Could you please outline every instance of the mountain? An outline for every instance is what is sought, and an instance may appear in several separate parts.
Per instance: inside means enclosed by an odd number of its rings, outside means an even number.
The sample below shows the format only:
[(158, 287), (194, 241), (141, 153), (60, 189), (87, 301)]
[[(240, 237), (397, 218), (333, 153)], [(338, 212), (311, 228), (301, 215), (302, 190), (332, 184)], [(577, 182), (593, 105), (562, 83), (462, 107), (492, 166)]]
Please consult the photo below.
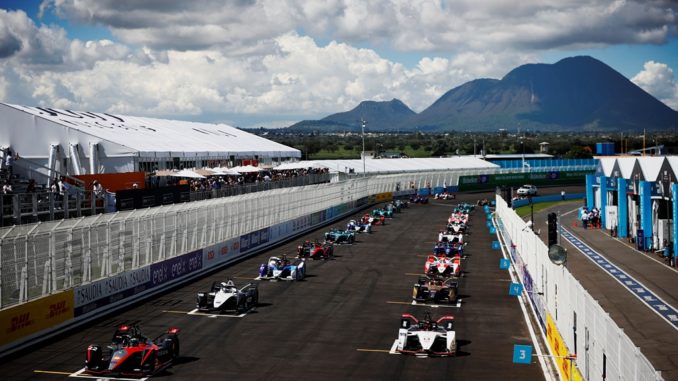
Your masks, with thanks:
[(618, 72), (594, 58), (582, 56), (564, 59), (554, 64), (530, 64), (521, 66), (511, 71), (502, 80), (482, 79), (471, 81), (449, 91), (427, 108), (399, 127), (409, 129), (457, 130), (495, 130), (499, 128), (515, 128), (519, 126), (547, 130), (565, 129), (570, 130), (640, 130), (644, 128), (659, 130), (678, 128), (678, 113), (647, 93)]
[(291, 129), (300, 130), (318, 129), (324, 132), (351, 131), (361, 131), (361, 120), (366, 120), (368, 128), (373, 131), (395, 130), (396, 127), (417, 114), (397, 98), (390, 101), (379, 102), (377, 101), (364, 101), (350, 111), (333, 114), (317, 121), (302, 121), (287, 128)]
[(512, 129), (521, 128), (556, 131), (606, 130), (611, 131), (667, 130), (678, 128), (678, 112), (670, 108), (646, 92), (619, 73), (602, 62), (586, 55), (564, 59), (554, 64), (527, 64), (516, 68), (501, 79), (479, 79), (468, 82), (447, 92), (418, 115), (397, 99), (387, 102), (363, 102), (351, 111), (331, 115), (319, 121), (303, 121), (293, 126), (299, 128), (312, 128), (324, 131), (359, 131), (361, 118), (367, 119), (370, 130), (431, 131), (465, 130), (494, 131), (500, 128)]

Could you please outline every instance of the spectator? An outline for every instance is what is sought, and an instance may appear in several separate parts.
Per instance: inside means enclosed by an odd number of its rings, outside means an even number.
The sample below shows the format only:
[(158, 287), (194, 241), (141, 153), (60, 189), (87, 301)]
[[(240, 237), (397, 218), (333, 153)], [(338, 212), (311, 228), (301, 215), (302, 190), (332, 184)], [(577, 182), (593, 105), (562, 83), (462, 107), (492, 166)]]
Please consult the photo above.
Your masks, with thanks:
[(7, 195), (13, 193), (13, 189), (10, 180), (7, 180), (4, 185), (3, 188), (3, 194)]
[(93, 193), (96, 198), (103, 198), (104, 192), (104, 190), (101, 184), (96, 180), (94, 180), (93, 183)]
[(34, 179), (30, 179), (27, 185), (26, 192), (27, 193), (34, 193), (36, 190), (35, 180)]
[(12, 148), (7, 148), (5, 155), (5, 167), (7, 171), (8, 175), (8, 178), (11, 179), (13, 174), (13, 166), (15, 158), (11, 149)]
[(587, 209), (588, 208), (584, 208), (582, 212), (581, 218), (584, 230), (588, 228), (589, 217), (589, 213)]

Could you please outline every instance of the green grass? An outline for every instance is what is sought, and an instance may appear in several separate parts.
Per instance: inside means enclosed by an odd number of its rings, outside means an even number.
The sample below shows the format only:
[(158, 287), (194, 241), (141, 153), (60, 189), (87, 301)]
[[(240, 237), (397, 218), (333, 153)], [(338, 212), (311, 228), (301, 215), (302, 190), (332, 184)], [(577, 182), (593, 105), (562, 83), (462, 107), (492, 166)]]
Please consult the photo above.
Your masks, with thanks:
[[(553, 201), (549, 202), (537, 203), (533, 204), (534, 207), (533, 212), (536, 213), (554, 206), (562, 204), (572, 203), (576, 201), (582, 202), (579, 200), (570, 200), (566, 201)], [(531, 207), (529, 204), (515, 209), (516, 213), (522, 218), (530, 215), (531, 211)]]

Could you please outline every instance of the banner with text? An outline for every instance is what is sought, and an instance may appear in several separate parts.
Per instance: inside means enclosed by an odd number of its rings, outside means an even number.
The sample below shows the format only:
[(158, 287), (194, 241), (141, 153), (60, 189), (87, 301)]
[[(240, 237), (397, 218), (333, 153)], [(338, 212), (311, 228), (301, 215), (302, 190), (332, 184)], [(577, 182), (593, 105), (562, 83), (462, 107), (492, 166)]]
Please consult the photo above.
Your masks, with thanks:
[(11, 343), (16, 340), (55, 326), (74, 318), (73, 303), (73, 290), (68, 290), (63, 292), (38, 299), (24, 304), (0, 311), (0, 346)]

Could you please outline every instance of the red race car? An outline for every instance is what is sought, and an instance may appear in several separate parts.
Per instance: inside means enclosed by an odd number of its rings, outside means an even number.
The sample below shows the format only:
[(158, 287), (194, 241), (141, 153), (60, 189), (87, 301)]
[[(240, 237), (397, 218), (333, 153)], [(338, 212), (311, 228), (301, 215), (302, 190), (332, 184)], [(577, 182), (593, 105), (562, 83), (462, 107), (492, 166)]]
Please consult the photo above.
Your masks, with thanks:
[(297, 248), (299, 258), (324, 259), (331, 259), (333, 256), (333, 244), (328, 242), (324, 243), (321, 243), (317, 241), (313, 242), (306, 240)]
[(424, 273), (427, 275), (435, 276), (437, 275), (447, 277), (459, 277), (461, 274), (461, 255), (456, 255), (449, 257), (442, 253), (437, 255), (429, 255), (425, 264)]
[(383, 215), (379, 217), (373, 217), (368, 213), (367, 213), (361, 218), (361, 223), (365, 224), (376, 225), (385, 225), (386, 218)]
[(85, 373), (98, 376), (124, 376), (139, 377), (150, 376), (168, 368), (179, 356), (179, 341), (178, 336), (179, 328), (170, 328), (167, 332), (152, 340), (142, 335), (138, 327), (134, 325), (124, 325), (117, 328), (112, 339), (112, 344), (107, 347), (109, 353), (104, 353), (104, 348), (94, 343), (87, 348)]

